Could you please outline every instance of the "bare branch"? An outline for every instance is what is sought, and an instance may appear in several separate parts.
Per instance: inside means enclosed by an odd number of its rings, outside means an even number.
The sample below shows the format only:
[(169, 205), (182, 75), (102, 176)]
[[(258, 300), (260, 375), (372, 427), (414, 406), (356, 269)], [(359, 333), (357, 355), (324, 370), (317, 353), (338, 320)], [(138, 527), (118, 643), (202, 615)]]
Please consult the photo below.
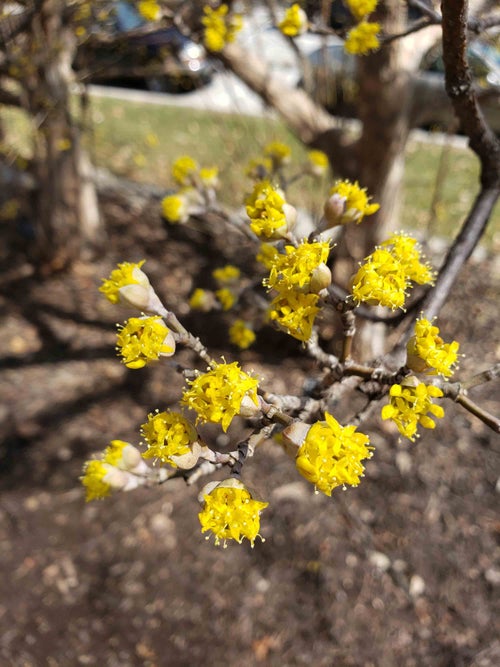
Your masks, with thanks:
[(227, 45), (219, 55), (224, 65), (234, 73), (252, 90), (261, 97), (263, 101), (278, 112), (301, 141), (307, 145), (316, 147), (325, 151), (330, 158), (335, 157), (335, 163), (342, 164), (344, 155), (347, 159), (350, 148), (342, 140), (343, 130), (341, 121), (332, 116), (320, 105), (314, 102), (304, 90), (292, 87), (281, 81), (276, 74), (272, 74), (264, 61), (255, 55), (244, 50), (235, 43)]
[(429, 319), (437, 316), (444, 305), (463, 266), (472, 253), (483, 234), (494, 206), (500, 193), (500, 186), (495, 188), (485, 189), (480, 191), (466, 220), (458, 236), (449, 250), (446, 260), (438, 275), (434, 289), (429, 292), (423, 302), (422, 309)]
[(459, 404), (469, 412), (478, 418), (495, 432), (500, 433), (500, 419), (486, 411), (469, 398), (467, 392), (466, 383), (454, 382), (449, 382), (445, 380), (438, 379), (433, 383), (442, 390), (444, 397), (448, 398)]
[(445, 69), (446, 90), (452, 102), (456, 114), (463, 129), (469, 138), (470, 147), (477, 154), (481, 161), (481, 183), (484, 188), (495, 188), (500, 189), (500, 142), (486, 123), (478, 103), (472, 82), (472, 77), (466, 56), (467, 40), (467, 5), (466, 0), (457, 0), (453, 2), (447, 1), (442, 3), (443, 58)]
[(500, 362), (490, 368), (480, 373), (473, 376), (460, 384), (465, 389), (469, 389), (493, 380), (500, 377)]

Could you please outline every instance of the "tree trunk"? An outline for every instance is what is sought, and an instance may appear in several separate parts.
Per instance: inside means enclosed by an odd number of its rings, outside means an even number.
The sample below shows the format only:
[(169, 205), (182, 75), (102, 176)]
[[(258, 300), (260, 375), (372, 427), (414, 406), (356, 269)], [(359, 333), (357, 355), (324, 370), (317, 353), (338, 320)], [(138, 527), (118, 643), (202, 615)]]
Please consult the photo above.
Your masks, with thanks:
[(32, 21), (33, 37), (37, 51), (39, 64), (28, 83), (27, 107), (31, 115), (40, 119), (36, 135), (34, 163), (37, 182), (36, 201), (36, 257), (40, 270), (47, 273), (65, 268), (78, 258), (88, 258), (103, 245), (105, 235), (97, 204), (96, 190), (90, 176), (89, 162), (81, 145), (80, 128), (70, 109), (70, 86), (73, 80), (71, 64), (76, 46), (75, 38), (71, 26), (63, 24), (64, 3), (59, 0), (48, 0)]
[[(404, 169), (404, 153), (409, 131), (409, 113), (411, 101), (411, 76), (402, 62), (402, 43), (400, 39), (387, 44), (374, 54), (359, 58), (358, 68), (359, 98), (359, 116), (362, 122), (362, 133), (358, 145), (358, 166), (360, 183), (380, 206), (379, 210), (367, 223), (363, 234), (352, 234), (355, 254), (364, 256), (398, 224), (400, 211), (402, 178)], [(385, 0), (374, 18), (381, 23), (386, 34), (392, 34), (402, 31), (405, 25), (405, 7), (397, 0)]]

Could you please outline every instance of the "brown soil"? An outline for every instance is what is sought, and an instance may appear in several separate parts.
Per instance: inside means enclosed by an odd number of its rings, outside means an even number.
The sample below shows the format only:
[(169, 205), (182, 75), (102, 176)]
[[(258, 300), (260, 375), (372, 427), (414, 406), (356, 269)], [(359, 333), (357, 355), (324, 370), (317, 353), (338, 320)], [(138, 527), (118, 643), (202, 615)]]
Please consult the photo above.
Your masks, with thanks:
[[(185, 302), (193, 286), (202, 283), (213, 265), (226, 262), (222, 246), (204, 234), (184, 228), (165, 229), (152, 211), (129, 212), (115, 204), (106, 207), (110, 230), (109, 250), (103, 261), (75, 266), (73, 272), (38, 282), (23, 255), (24, 239), (2, 228), (0, 403), (1, 469), (0, 540), (0, 665), (19, 667), (95, 665), (100, 667), (225, 665), (424, 666), (500, 665), (498, 588), (500, 584), (499, 438), (474, 417), (452, 404), (446, 406), (447, 416), (433, 433), (427, 430), (417, 444), (401, 443), (391, 427), (376, 420), (368, 427), (376, 450), (360, 488), (335, 492), (332, 499), (315, 494), (276, 445), (266, 445), (245, 469), (245, 477), (271, 505), (262, 516), (263, 543), (217, 548), (199, 533), (197, 489), (177, 480), (159, 488), (114, 496), (106, 501), (86, 504), (78, 480), (83, 461), (115, 437), (137, 442), (139, 426), (149, 411), (175, 403), (183, 382), (170, 366), (127, 372), (114, 355), (114, 323), (127, 315), (101, 299), (96, 287), (117, 261), (147, 259), (147, 270), (164, 301), (219, 354), (236, 359), (235, 351), (227, 348), (225, 330), (213, 316), (190, 317)], [(466, 269), (439, 323), (448, 336), (463, 340), (462, 378), (499, 360), (498, 277), (492, 287), (493, 262), (487, 259)], [(269, 331), (255, 348), (240, 355), (244, 364), (264, 375), (266, 388), (287, 393), (299, 388), (313, 366), (294, 341)], [(498, 381), (474, 390), (474, 398), (490, 412), (499, 412)], [(181, 350), (178, 359), (189, 364), (192, 355)]]

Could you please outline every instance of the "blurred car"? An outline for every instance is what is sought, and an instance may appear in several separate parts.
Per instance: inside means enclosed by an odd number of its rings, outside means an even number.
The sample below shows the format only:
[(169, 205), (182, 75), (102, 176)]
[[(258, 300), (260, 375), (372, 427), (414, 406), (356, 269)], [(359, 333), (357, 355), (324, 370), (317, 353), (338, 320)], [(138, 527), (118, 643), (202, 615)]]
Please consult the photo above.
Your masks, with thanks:
[[(123, 1), (113, 2), (104, 22), (93, 26), (92, 31), (94, 37), (83, 43), (79, 49), (74, 65), (75, 69), (83, 74), (85, 80), (97, 83), (144, 86), (150, 90), (176, 93), (193, 90), (210, 82), (214, 72), (213, 65), (209, 60), (203, 47), (186, 37), (175, 27), (157, 28), (142, 17), (132, 4)], [(105, 35), (107, 39), (98, 39), (98, 35)]]
[[(309, 77), (304, 77), (301, 83), (312, 95), (314, 99), (334, 115), (351, 118), (356, 117), (358, 86), (356, 80), (356, 58), (344, 51), (343, 43), (330, 45), (316, 50), (308, 55)], [(454, 125), (454, 117), (452, 107), (445, 91), (444, 65), (440, 48), (438, 45), (425, 55), (416, 76), (413, 113), (414, 125), (418, 127), (446, 130)], [(468, 59), (483, 113), (490, 126), (496, 134), (500, 134), (500, 52), (493, 46), (476, 40), (468, 46)]]

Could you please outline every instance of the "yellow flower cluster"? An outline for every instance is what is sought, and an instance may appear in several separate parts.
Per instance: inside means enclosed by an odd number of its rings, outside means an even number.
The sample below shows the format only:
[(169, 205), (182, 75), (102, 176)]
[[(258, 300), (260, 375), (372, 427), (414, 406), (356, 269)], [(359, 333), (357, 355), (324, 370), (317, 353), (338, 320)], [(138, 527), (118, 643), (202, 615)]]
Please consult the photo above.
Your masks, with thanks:
[(214, 270), (212, 274), (215, 280), (221, 285), (229, 285), (239, 280), (241, 273), (240, 268), (230, 264), (228, 264), (223, 267)]
[(230, 310), (236, 302), (237, 298), (233, 291), (226, 287), (216, 290), (215, 295), (217, 299), (221, 305), (224, 311)]
[(365, 188), (361, 188), (356, 180), (353, 184), (347, 180), (336, 181), (329, 194), (330, 198), (325, 206), (325, 215), (327, 218), (330, 226), (352, 222), (359, 223), (367, 216), (374, 214), (381, 207), (376, 203), (370, 203), (371, 197), (368, 196)]
[(278, 253), (279, 252), (275, 246), (270, 243), (261, 243), (259, 251), (256, 256), (256, 260), (262, 264), (266, 268), (270, 270), (275, 260), (275, 258)]
[(285, 236), (289, 228), (289, 221), (287, 221), (286, 209), (284, 208), (287, 204), (282, 192), (272, 186), (268, 180), (256, 182), (253, 191), (246, 200), (246, 212), (251, 221), (250, 227), (257, 236), (269, 239), (275, 239)]
[(297, 247), (290, 245), (285, 246), (285, 254), (276, 252), (270, 263), (270, 271), (269, 276), (263, 283), (269, 287), (281, 292), (291, 289), (310, 292), (320, 291), (325, 285), (321, 286), (319, 290), (315, 289), (315, 278), (325, 265), (331, 248), (329, 242), (310, 242), (304, 241)]
[(408, 282), (403, 265), (386, 249), (378, 248), (366, 258), (365, 263), (361, 265), (353, 280), (352, 294), (356, 302), (365, 302), (372, 305), (382, 305), (392, 309), (403, 308), (405, 301)]
[(141, 432), (149, 448), (141, 455), (146, 459), (157, 459), (172, 466), (177, 467), (177, 459), (189, 453), (192, 444), (199, 439), (195, 428), (182, 414), (171, 411), (166, 411), (149, 414), (147, 422), (141, 426)]
[(148, 21), (155, 21), (160, 18), (161, 10), (159, 4), (154, 0), (140, 0), (137, 6), (138, 10), (142, 17)]
[(389, 393), (390, 397), (390, 403), (382, 408), (381, 415), (383, 420), (392, 419), (402, 435), (413, 442), (417, 436), (417, 424), (429, 429), (435, 429), (435, 423), (428, 413), (437, 418), (441, 418), (445, 415), (442, 406), (433, 404), (432, 398), (444, 396), (442, 390), (435, 386), (419, 382), (417, 378), (411, 376), (399, 384), (392, 385)]
[(319, 311), (317, 304), (320, 297), (316, 294), (297, 292), (293, 289), (279, 294), (272, 302), (268, 317), (273, 321), (284, 331), (298, 340), (305, 342), (309, 340), (316, 315)]
[(374, 22), (370, 22), (363, 20), (348, 32), (344, 45), (345, 50), (349, 53), (355, 55), (365, 55), (372, 51), (378, 50), (380, 43), (378, 36), (381, 27), (379, 23)]
[(241, 319), (237, 319), (231, 326), (229, 330), (229, 338), (231, 343), (242, 349), (246, 349), (255, 342), (256, 336), (253, 330)]
[(209, 531), (214, 535), (216, 546), (222, 542), (226, 547), (226, 540), (234, 540), (240, 544), (244, 538), (249, 539), (252, 548), (260, 530), (260, 513), (267, 507), (268, 503), (253, 499), (251, 494), (241, 482), (233, 478), (225, 481), (212, 483), (206, 486), (201, 495), (203, 508), (199, 515), (202, 533)]
[(162, 213), (165, 219), (171, 223), (185, 223), (189, 218), (189, 204), (187, 196), (187, 189), (178, 193), (164, 197), (161, 203)]
[(311, 242), (303, 241), (298, 247), (286, 246), (284, 255), (276, 251), (272, 254), (267, 254), (266, 264), (270, 270), (269, 277), (263, 281), (268, 288), (277, 290), (278, 294), (273, 300), (270, 306), (269, 317), (282, 329), (294, 337), (304, 342), (310, 338), (315, 317), (319, 309), (317, 305), (319, 298), (318, 293), (331, 283), (331, 273), (326, 264), (330, 250), (328, 242)]
[(404, 307), (407, 291), (411, 285), (411, 281), (421, 284), (432, 283), (434, 275), (429, 266), (422, 262), (421, 254), (416, 239), (400, 234), (395, 234), (367, 257), (352, 280), (353, 285), (352, 292), (354, 300), (358, 302), (365, 302), (372, 305), (380, 305), (395, 309)]
[(83, 474), (81, 481), (86, 490), (86, 502), (104, 498), (110, 495), (113, 489), (123, 489), (134, 481), (128, 473), (140, 466), (141, 458), (138, 450), (132, 444), (119, 440), (113, 440), (103, 453), (101, 458), (87, 461), (84, 465)]
[(309, 167), (312, 174), (316, 176), (323, 176), (328, 171), (329, 161), (327, 155), (323, 151), (317, 150), (311, 150), (307, 152), (307, 156), (309, 163)]
[(284, 165), (289, 163), (291, 159), (291, 148), (287, 145), (281, 142), (276, 141), (270, 143), (265, 146), (263, 151), (264, 157), (271, 159), (274, 168), (279, 168)]
[(116, 304), (120, 302), (121, 298), (121, 289), (133, 285), (139, 285), (146, 288), (150, 286), (148, 278), (141, 270), (142, 265), (146, 262), (143, 259), (140, 263), (133, 263), (125, 262), (118, 264), (117, 268), (113, 270), (109, 278), (103, 280), (103, 284), (99, 289), (111, 303)]
[(84, 468), (84, 474), (81, 479), (82, 483), (86, 490), (86, 501), (88, 502), (97, 499), (101, 499), (111, 495), (112, 489), (111, 485), (107, 481), (113, 472), (113, 468), (102, 460), (90, 460), (85, 463)]
[(226, 44), (234, 41), (237, 33), (242, 29), (242, 16), (238, 14), (230, 14), (228, 5), (222, 3), (218, 8), (214, 9), (208, 6), (203, 7), (204, 14), (202, 21), (204, 28), (204, 44), (210, 50), (216, 52), (220, 51), (224, 48)]
[(212, 274), (220, 287), (215, 293), (217, 299), (225, 311), (230, 310), (236, 302), (238, 297), (238, 292), (236, 287), (241, 275), (241, 272), (239, 268), (233, 265), (228, 264), (213, 271)]
[(165, 219), (171, 223), (186, 223), (191, 214), (204, 205), (202, 190), (212, 190), (218, 186), (218, 167), (200, 168), (196, 160), (186, 154), (178, 158), (173, 163), (171, 172), (174, 180), (180, 188), (178, 192), (167, 196), (161, 201), (162, 213)]
[(350, 11), (355, 18), (359, 21), (365, 18), (374, 11), (377, 5), (378, 0), (346, 0), (346, 3)]
[(286, 10), (283, 20), (278, 25), (279, 30), (285, 35), (289, 37), (294, 37), (307, 31), (308, 25), (307, 15), (297, 2)]
[(125, 325), (120, 328), (117, 337), (117, 349), (125, 365), (132, 369), (139, 369), (152, 362), (158, 360), (160, 356), (172, 356), (175, 352), (175, 341), (172, 333), (158, 315), (151, 317), (135, 317), (129, 318)]
[(381, 246), (389, 249), (391, 253), (403, 266), (408, 279), (421, 285), (426, 284), (431, 284), (434, 282), (435, 274), (429, 264), (422, 262), (422, 257), (420, 248), (418, 242), (412, 237), (403, 233), (395, 233), (386, 241)]
[(433, 325), (432, 322), (424, 318), (421, 318), (416, 321), (415, 328), (415, 334), (409, 341), (407, 345), (407, 366), (412, 370), (416, 372), (428, 372), (431, 374), (440, 374), (444, 377), (450, 377), (453, 373), (457, 364), (459, 344), (456, 340), (446, 344), (439, 335), (439, 328)]
[(190, 388), (184, 391), (181, 403), (197, 413), (197, 420), (204, 422), (220, 423), (223, 430), (227, 430), (234, 416), (238, 414), (248, 415), (257, 413), (259, 403), (257, 395), (258, 380), (252, 377), (240, 369), (237, 361), (230, 364), (224, 362), (213, 366), (210, 370), (189, 381)]
[(296, 459), (296, 466), (299, 472), (320, 491), (329, 496), (336, 487), (348, 485), (358, 486), (364, 471), (363, 460), (371, 458), (373, 448), (369, 446), (369, 437), (361, 433), (356, 432), (356, 427), (351, 425), (342, 427), (332, 415), (325, 413), (325, 421), (317, 422), (310, 427), (303, 443), (299, 448)]
[(181, 186), (192, 185), (193, 183), (192, 177), (197, 173), (199, 166), (196, 160), (189, 156), (181, 156), (175, 160), (172, 166), (172, 175), (176, 183)]
[(192, 294), (189, 300), (189, 305), (192, 309), (197, 310), (204, 312), (209, 312), (213, 308), (215, 304), (215, 300), (213, 292), (200, 288), (196, 288)]

